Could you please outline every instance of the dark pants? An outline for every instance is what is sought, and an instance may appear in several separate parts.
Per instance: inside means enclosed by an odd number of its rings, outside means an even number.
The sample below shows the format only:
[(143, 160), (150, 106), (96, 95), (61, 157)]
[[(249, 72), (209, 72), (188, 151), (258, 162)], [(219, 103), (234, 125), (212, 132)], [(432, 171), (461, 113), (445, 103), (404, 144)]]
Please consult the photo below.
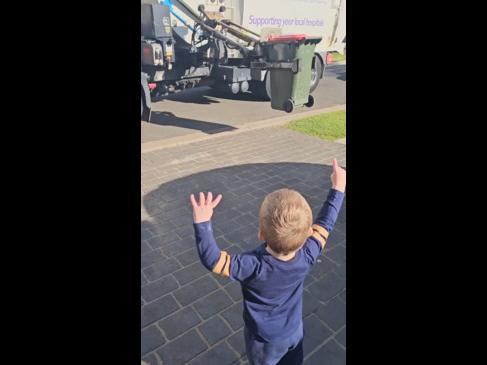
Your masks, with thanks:
[(303, 339), (301, 339), (301, 340), (298, 344), (294, 349), (290, 349), (278, 363), (277, 365), (302, 365), (304, 357), (303, 352)]
[(249, 361), (250, 365), (302, 365), (303, 361), (303, 328), (301, 324), (294, 334), (279, 343), (267, 343), (261, 342), (254, 337), (245, 326), (244, 331), (247, 357)]

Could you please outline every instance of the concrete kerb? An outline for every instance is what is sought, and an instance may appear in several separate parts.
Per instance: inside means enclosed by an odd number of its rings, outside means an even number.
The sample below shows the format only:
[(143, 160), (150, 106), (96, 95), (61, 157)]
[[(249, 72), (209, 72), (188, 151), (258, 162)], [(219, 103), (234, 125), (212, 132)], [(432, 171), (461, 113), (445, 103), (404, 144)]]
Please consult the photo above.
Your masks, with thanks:
[(146, 142), (141, 144), (141, 153), (145, 153), (153, 151), (177, 146), (210, 139), (224, 137), (237, 134), (248, 131), (284, 125), (294, 120), (308, 117), (324, 113), (342, 110), (346, 108), (345, 104), (340, 104), (331, 107), (316, 109), (296, 114), (287, 114), (287, 115), (274, 118), (247, 123), (238, 127), (238, 129), (209, 135), (198, 133), (192, 133), (187, 135), (170, 138), (162, 140)]

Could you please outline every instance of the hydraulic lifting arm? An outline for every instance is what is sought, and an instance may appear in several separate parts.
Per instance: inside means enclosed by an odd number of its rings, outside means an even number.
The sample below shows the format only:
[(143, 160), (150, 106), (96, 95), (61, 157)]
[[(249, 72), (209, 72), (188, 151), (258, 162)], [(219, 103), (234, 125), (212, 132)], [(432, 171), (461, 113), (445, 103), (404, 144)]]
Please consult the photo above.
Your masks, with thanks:
[[(242, 51), (244, 55), (249, 55), (249, 49), (244, 45), (235, 41), (223, 34), (218, 30), (208, 25), (204, 18), (200, 16), (183, 0), (163, 0), (160, 4), (167, 6), (172, 14), (184, 24), (193, 30), (174, 10), (174, 6), (201, 27), (206, 32), (215, 38), (219, 39), (231, 46)], [(258, 34), (227, 20), (220, 21), (216, 20), (211, 21), (223, 27), (234, 36), (246, 42), (258, 43), (260, 40)], [(208, 17), (204, 11), (204, 7), (200, 6), (199, 10), (207, 19)]]

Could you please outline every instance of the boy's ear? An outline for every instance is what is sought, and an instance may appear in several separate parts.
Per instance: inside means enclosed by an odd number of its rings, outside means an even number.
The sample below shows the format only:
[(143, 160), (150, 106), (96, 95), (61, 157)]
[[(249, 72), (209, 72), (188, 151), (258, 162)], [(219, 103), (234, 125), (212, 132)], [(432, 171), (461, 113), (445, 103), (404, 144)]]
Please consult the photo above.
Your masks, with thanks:
[(258, 239), (262, 241), (265, 241), (265, 239), (260, 227), (259, 226), (258, 235)]
[(311, 236), (313, 234), (313, 230), (311, 226), (309, 229), (308, 236)]

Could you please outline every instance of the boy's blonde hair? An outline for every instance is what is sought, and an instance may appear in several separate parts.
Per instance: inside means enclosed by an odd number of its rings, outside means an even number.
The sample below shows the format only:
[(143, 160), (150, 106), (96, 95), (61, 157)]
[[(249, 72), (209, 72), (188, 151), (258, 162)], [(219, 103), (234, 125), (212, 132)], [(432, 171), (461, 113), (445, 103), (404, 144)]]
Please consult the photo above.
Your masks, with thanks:
[(300, 248), (310, 234), (310, 230), (312, 223), (312, 212), (310, 206), (301, 194), (296, 191), (288, 189), (279, 189), (267, 195), (264, 200), (260, 208), (259, 217), (260, 230), (266, 242), (274, 252), (285, 255)]

